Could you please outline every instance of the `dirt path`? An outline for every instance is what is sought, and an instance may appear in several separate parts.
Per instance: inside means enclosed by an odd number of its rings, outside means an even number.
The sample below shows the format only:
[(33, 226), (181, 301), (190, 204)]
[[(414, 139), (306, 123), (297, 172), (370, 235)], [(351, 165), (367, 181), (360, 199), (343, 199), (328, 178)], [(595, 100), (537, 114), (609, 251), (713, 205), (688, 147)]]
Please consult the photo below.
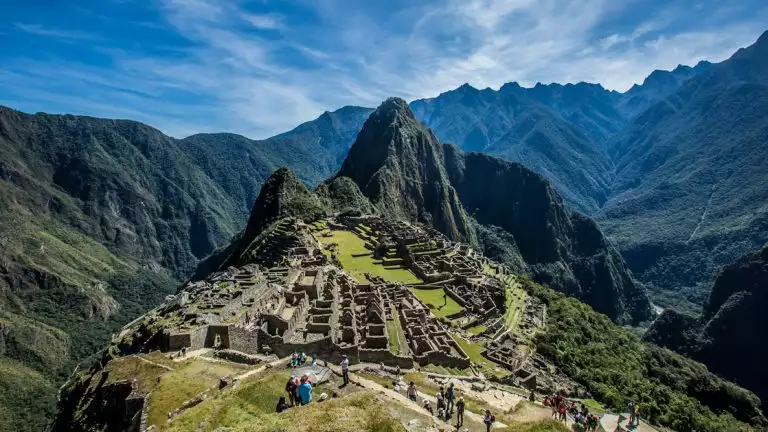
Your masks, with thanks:
[[(404, 395), (387, 388), (373, 381), (363, 378), (350, 371), (350, 381), (363, 387), (369, 389), (374, 390), (383, 394), (395, 401), (414, 411), (419, 410), (421, 406), (411, 401)], [(479, 414), (474, 413), (467, 410), (465, 413), (465, 418), (483, 425), (483, 416)], [(431, 401), (436, 408), (436, 400), (433, 395), (429, 395), (419, 392), (418, 394), (423, 400), (426, 399)], [(338, 375), (341, 375), (341, 370), (339, 366), (329, 364), (328, 368)], [(435, 417), (435, 421), (439, 424), (454, 428), (456, 426)], [(498, 421), (494, 425), (495, 428), (504, 428), (506, 425)]]
[(138, 355), (133, 356), (141, 361), (152, 365), (158, 367), (171, 371), (174, 371), (175, 369), (166, 365), (155, 362), (144, 358)]
[(627, 431), (629, 430), (639, 432), (657, 432), (657, 430), (641, 420), (640, 424), (633, 429), (628, 429), (627, 422), (629, 415), (628, 413), (621, 414), (625, 419), (619, 423), (619, 415), (613, 414), (605, 414), (600, 420), (600, 424), (604, 430), (609, 432), (620, 431)]
[(254, 369), (245, 372), (241, 374), (234, 377), (233, 380), (236, 381), (242, 380), (261, 372), (269, 368), (276, 367), (282, 365), (287, 365), (290, 360), (290, 357), (286, 357), (281, 359), (268, 363), (262, 365)]
[(190, 359), (200, 357), (212, 351), (212, 348), (202, 348), (197, 350), (188, 351), (185, 356), (177, 356), (173, 358), (173, 362), (181, 362)]

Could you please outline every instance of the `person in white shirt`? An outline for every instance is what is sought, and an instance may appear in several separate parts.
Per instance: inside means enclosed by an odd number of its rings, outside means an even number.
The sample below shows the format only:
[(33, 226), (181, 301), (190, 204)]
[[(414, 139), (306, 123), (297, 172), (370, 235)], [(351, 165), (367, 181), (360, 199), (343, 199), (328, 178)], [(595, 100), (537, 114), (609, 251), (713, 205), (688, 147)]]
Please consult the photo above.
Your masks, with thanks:
[(347, 355), (343, 355), (343, 359), (340, 365), (341, 365), (342, 374), (343, 378), (343, 385), (345, 385), (349, 384), (349, 361)]

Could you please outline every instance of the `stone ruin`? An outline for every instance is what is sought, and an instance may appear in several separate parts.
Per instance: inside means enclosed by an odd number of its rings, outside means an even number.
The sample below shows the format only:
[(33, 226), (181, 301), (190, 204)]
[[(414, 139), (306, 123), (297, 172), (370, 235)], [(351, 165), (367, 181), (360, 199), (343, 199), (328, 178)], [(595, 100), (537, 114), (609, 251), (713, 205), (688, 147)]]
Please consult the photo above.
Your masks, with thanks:
[[(336, 362), (344, 353), (354, 362), (363, 362), (410, 368), (414, 362), (420, 365), (430, 364), (462, 369), (470, 367), (470, 359), (452, 336), (457, 330), (432, 315), (428, 306), (418, 299), (409, 286), (368, 275), (366, 281), (356, 281), (328, 259), (321, 244), (304, 225), (292, 220), (280, 220), (264, 233), (264, 241), (255, 247), (269, 259), (259, 259), (212, 274), (207, 280), (191, 282), (159, 311), (167, 324), (163, 346), (167, 350), (218, 348), (236, 356), (238, 351), (248, 356), (269, 353), (282, 357), (298, 351)], [(380, 257), (409, 269), (423, 281), (412, 288), (441, 289), (461, 307), (461, 311), (448, 319), (461, 319), (463, 324), (486, 323), (488, 328), (482, 335), (466, 338), (485, 342), (484, 356), (511, 371), (516, 385), (536, 387), (540, 368), (531, 367), (531, 349), (525, 349), (526, 342), (506, 331), (502, 318), (505, 295), (504, 285), (494, 274), (510, 273), (503, 266), (489, 261), (467, 245), (453, 242), (433, 230), (401, 222), (369, 217), (345, 217), (328, 223), (334, 229), (354, 230), (366, 243), (366, 248), (379, 251)], [(547, 314), (544, 305), (528, 299), (519, 327), (529, 333), (544, 326)]]

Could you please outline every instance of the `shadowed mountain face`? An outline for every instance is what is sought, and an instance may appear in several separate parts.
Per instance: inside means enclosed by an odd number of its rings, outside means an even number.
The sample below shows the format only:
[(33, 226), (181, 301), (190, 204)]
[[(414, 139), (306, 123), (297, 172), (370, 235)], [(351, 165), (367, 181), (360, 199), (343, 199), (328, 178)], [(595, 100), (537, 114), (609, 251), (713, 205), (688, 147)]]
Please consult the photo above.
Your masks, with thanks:
[[(599, 229), (589, 218), (569, 211), (558, 194), (543, 178), (520, 165), (476, 153), (463, 153), (453, 146), (442, 146), (433, 135), (416, 120), (405, 102), (398, 99), (390, 99), (382, 104), (367, 121), (336, 177), (349, 177), (358, 185), (361, 191), (381, 213), (430, 224), (453, 239), (463, 239), (483, 248), (490, 257), (523, 262), (535, 279), (579, 298), (616, 320), (630, 322), (638, 322), (649, 318), (651, 308), (642, 287), (634, 280), (616, 251), (607, 243)], [(488, 239), (487, 233), (499, 229), (505, 234)], [(507, 258), (499, 251), (514, 251)]]
[[(411, 106), (417, 118), (433, 130), (442, 141), (455, 144), (465, 151), (479, 151), (520, 163), (545, 176), (571, 204), (581, 211), (594, 212), (604, 202), (611, 179), (611, 167), (607, 153), (594, 139), (566, 120), (553, 108), (539, 100), (543, 100), (568, 112), (570, 116), (592, 124), (603, 123), (594, 134), (602, 136), (619, 127), (624, 121), (616, 112), (594, 113), (604, 120), (590, 121), (577, 106), (561, 104), (562, 100), (578, 99), (573, 105), (589, 103), (572, 94), (584, 90), (583, 98), (589, 100), (594, 90), (586, 85), (558, 87), (537, 86), (533, 89), (524, 89), (513, 83), (504, 86), (499, 91), (474, 89), (469, 84), (434, 98), (414, 101)], [(603, 89), (604, 94), (593, 95), (592, 99), (606, 98), (610, 100), (615, 96)], [(598, 110), (611, 111), (605, 102)]]
[(645, 336), (647, 340), (690, 356), (704, 363), (713, 371), (753, 391), (764, 401), (768, 398), (768, 380), (763, 372), (768, 361), (768, 347), (763, 343), (765, 330), (768, 326), (768, 316), (765, 312), (768, 307), (768, 245), (761, 250), (747, 254), (723, 269), (712, 287), (710, 297), (704, 308), (703, 315), (698, 318), (667, 311), (654, 323)]

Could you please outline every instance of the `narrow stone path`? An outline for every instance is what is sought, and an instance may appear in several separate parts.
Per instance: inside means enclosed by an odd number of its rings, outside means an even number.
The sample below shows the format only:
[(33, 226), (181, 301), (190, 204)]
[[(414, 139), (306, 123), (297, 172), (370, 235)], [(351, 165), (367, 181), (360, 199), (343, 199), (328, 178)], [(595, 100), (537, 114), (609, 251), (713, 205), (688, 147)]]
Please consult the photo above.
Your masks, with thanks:
[(200, 349), (194, 350), (187, 352), (185, 356), (180, 356), (174, 357), (173, 362), (181, 362), (193, 358), (200, 357), (213, 351), (213, 348), (202, 348)]
[(135, 357), (141, 361), (152, 365), (158, 367), (171, 371), (174, 371), (175, 369), (166, 365), (155, 362), (144, 358), (138, 355), (134, 355), (131, 357)]

